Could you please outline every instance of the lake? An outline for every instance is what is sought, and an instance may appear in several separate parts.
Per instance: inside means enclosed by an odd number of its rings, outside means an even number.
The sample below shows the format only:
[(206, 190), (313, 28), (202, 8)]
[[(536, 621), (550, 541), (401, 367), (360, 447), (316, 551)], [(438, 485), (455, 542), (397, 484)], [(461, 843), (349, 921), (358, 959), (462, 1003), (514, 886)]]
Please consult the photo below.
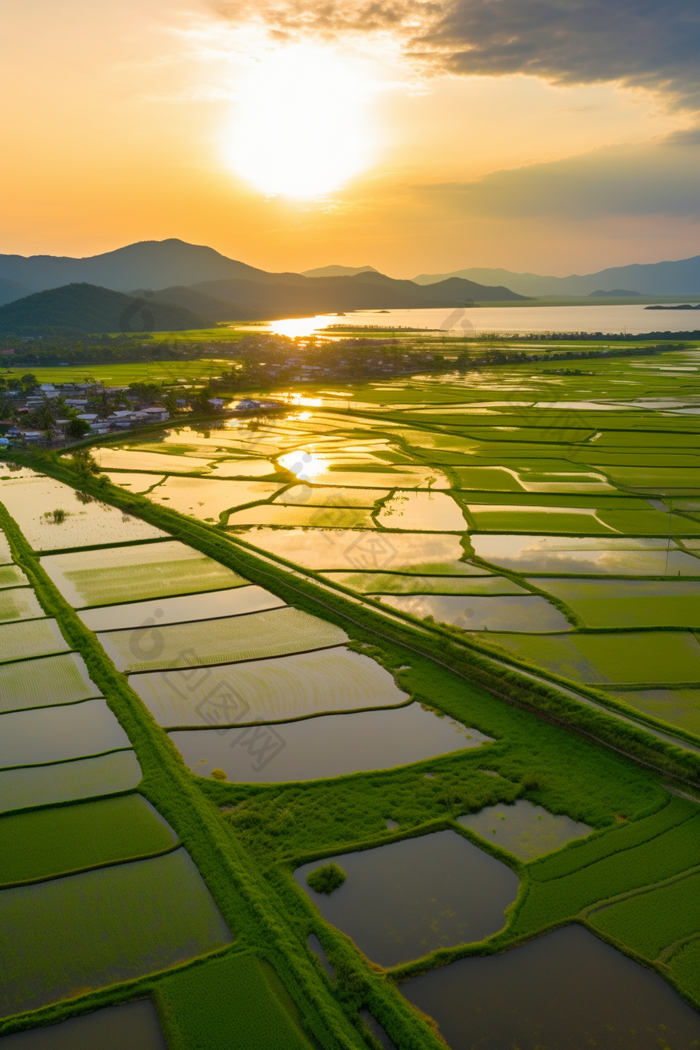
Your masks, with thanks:
[[(480, 307), (420, 309), (399, 309), (383, 311), (354, 311), (344, 316), (328, 315), (272, 321), (267, 327), (271, 332), (292, 337), (305, 336), (331, 325), (397, 327), (440, 330), (456, 335), (476, 335), (495, 332), (510, 334), (580, 332), (611, 334), (636, 334), (654, 331), (692, 331), (700, 328), (700, 312), (676, 311), (648, 311), (643, 304), (611, 305), (593, 303), (589, 305), (563, 306), (540, 306)], [(256, 326), (255, 331), (264, 331), (266, 326)]]

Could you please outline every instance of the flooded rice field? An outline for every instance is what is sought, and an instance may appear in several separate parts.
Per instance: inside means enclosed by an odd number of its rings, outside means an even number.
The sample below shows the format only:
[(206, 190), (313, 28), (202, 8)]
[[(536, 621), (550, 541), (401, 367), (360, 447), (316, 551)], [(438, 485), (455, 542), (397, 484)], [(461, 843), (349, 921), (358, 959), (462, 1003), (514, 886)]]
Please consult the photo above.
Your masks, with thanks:
[(167, 727), (198, 726), (281, 721), (310, 715), (400, 705), (409, 699), (408, 694), (399, 689), (389, 671), (370, 658), (342, 647), (308, 653), (293, 654), (284, 657), (213, 667), (195, 675), (189, 669), (133, 675), (129, 682), (158, 723)]
[(222, 770), (230, 781), (258, 783), (311, 780), (409, 764), (467, 748), (479, 747), (490, 740), (476, 730), (422, 709), (418, 703), (393, 710), (378, 710), (349, 714), (327, 715), (281, 724), (241, 728), (174, 731), (169, 734), (189, 767), (201, 776), (209, 776), (213, 768)]
[(562, 612), (542, 597), (537, 595), (493, 597), (442, 595), (384, 595), (381, 599), (384, 604), (423, 620), (430, 616), (435, 622), (449, 624), (471, 631), (553, 632), (572, 629)]

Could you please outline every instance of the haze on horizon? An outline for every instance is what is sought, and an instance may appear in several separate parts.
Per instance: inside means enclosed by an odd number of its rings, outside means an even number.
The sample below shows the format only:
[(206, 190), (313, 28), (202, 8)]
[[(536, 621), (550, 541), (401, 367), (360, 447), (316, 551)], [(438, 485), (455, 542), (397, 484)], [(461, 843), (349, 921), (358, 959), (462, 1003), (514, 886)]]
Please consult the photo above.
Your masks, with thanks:
[(28, 0), (5, 10), (4, 210), (2, 252), (24, 254), (93, 255), (139, 240), (179, 237), (268, 270), (301, 270), (332, 263), (372, 265), (398, 278), (479, 265), (561, 275), (700, 253), (700, 17), (694, 0), (491, 0), (346, 0), (260, 0), (256, 2), (187, 0), (177, 9), (163, 0), (64, 1)]

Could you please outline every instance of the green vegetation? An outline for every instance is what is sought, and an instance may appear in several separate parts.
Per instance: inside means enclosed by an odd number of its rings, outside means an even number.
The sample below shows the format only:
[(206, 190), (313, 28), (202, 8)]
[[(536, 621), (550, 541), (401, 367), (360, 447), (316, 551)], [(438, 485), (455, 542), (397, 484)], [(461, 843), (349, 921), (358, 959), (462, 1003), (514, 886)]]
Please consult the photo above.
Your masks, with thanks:
[(72, 653), (0, 665), (0, 711), (9, 711), (55, 704), (69, 704), (99, 695), (99, 690), (90, 680), (79, 656)]
[(172, 966), (227, 944), (232, 937), (188, 854), (181, 848), (162, 857), (119, 864), (60, 879), (0, 891), (0, 942), (5, 971), (0, 997), (0, 1017), (41, 1006), (95, 987), (133, 978)]
[(332, 862), (316, 869), (308, 874), (306, 878), (307, 883), (311, 889), (318, 893), (329, 895), (342, 885), (346, 878), (345, 872), (336, 863)]
[(301, 1014), (270, 963), (253, 955), (227, 955), (192, 965), (160, 980), (156, 986), (156, 1000), (162, 1008), (170, 1046), (175, 1050), (210, 1050), (214, 1047), (224, 1047), (228, 1050), (269, 1050), (272, 1046), (287, 1050), (309, 1050), (310, 1044), (303, 1031)]
[(37, 879), (83, 868), (107, 864), (166, 850), (175, 843), (172, 832), (140, 795), (129, 795), (121, 798), (16, 814), (0, 818), (0, 885)]

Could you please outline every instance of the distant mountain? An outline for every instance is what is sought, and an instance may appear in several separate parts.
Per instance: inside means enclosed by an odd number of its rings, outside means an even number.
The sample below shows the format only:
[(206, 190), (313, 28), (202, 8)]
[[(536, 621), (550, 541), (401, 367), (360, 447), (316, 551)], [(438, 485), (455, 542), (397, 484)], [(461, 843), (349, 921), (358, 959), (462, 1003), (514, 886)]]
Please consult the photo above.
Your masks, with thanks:
[(266, 279), (266, 272), (227, 258), (209, 247), (188, 244), (178, 239), (160, 241), (143, 241), (103, 254), (85, 258), (37, 256), (0, 255), (0, 278), (18, 282), (22, 285), (25, 294), (78, 282), (96, 285), (120, 291), (128, 291), (134, 288), (149, 288), (192, 284), (200, 281), (229, 278)]
[(373, 266), (349, 267), (338, 265), (328, 265), (330, 266), (321, 267), (300, 272), (307, 277), (323, 277), (346, 276), (353, 276), (365, 272), (379, 272)]
[(161, 302), (153, 298), (138, 298), (86, 283), (72, 283), (63, 287), (32, 294), (0, 307), (0, 333), (44, 335), (49, 329), (64, 328), (90, 333), (129, 331), (164, 331), (194, 329), (211, 326), (208, 319), (182, 306)]
[[(244, 280), (222, 280), (201, 282), (193, 286), (191, 290), (234, 304), (239, 319), (274, 318), (371, 309), (457, 307), (475, 301), (521, 300), (525, 298), (505, 288), (490, 288), (457, 278), (434, 284), (425, 289), (408, 280), (395, 280), (372, 270), (352, 276), (316, 278), (307, 278), (297, 274), (294, 282), (284, 279), (267, 282)], [(163, 292), (156, 292), (159, 299)]]
[(14, 280), (0, 278), (0, 305), (11, 302), (28, 294), (30, 290)]
[(588, 298), (619, 298), (641, 296), (640, 292), (634, 291), (627, 289), (614, 289), (604, 290), (598, 289), (588, 294)]
[[(247, 320), (257, 319), (257, 315), (252, 314), (248, 311), (241, 311), (229, 301), (212, 296), (192, 286), (171, 286), (150, 294), (160, 302), (177, 305), (216, 322)], [(137, 290), (130, 293), (136, 297), (144, 294), (144, 290)]]
[(607, 294), (613, 295), (616, 289), (629, 289), (645, 295), (700, 295), (700, 255), (684, 260), (651, 264), (636, 264), (605, 269), (588, 275), (561, 277), (542, 276), (531, 273), (516, 273), (503, 269), (471, 268), (440, 274), (422, 274), (414, 278), (415, 283), (422, 285), (431, 285), (451, 277), (459, 277), (491, 285), (501, 283), (524, 295), (539, 297), (552, 295), (565, 296), (587, 296), (594, 291), (610, 289)]

